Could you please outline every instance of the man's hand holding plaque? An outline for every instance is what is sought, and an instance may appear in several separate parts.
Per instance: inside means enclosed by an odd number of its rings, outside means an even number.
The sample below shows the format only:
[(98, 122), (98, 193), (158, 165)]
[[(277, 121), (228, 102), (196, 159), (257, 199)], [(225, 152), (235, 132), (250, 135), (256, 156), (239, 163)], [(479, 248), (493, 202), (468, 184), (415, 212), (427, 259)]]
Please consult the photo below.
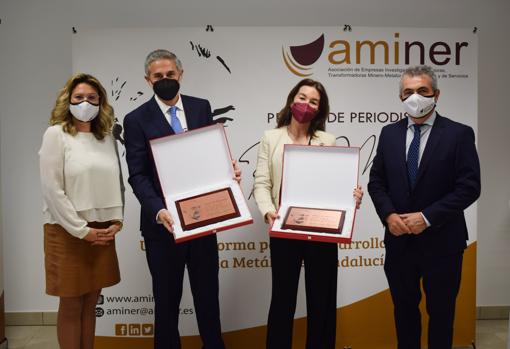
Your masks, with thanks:
[(157, 216), (157, 222), (164, 225), (165, 228), (171, 233), (173, 233), (173, 226), (174, 222), (172, 217), (170, 213), (167, 209), (161, 209)]

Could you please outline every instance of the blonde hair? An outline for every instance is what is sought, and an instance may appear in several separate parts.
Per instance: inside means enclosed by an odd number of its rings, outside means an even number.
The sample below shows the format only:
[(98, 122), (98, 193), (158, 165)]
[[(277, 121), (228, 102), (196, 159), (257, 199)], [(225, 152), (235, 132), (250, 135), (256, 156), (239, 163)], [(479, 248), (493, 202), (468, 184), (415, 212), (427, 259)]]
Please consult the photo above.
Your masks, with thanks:
[(84, 83), (94, 88), (97, 92), (100, 99), (99, 115), (91, 121), (91, 131), (98, 140), (102, 140), (106, 135), (110, 134), (114, 123), (114, 113), (113, 109), (108, 103), (107, 95), (106, 91), (99, 81), (94, 77), (88, 74), (79, 73), (71, 77), (60, 91), (51, 114), (50, 125), (61, 125), (64, 131), (74, 136), (78, 132), (74, 124), (72, 115), (69, 109), (71, 95), (73, 91), (78, 84)]

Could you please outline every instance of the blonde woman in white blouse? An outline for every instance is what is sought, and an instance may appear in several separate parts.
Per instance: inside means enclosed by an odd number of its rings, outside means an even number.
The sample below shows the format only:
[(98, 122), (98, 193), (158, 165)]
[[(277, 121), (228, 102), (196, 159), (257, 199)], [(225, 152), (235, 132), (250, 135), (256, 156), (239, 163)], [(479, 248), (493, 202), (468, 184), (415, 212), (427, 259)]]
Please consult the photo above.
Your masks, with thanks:
[(118, 157), (111, 131), (114, 122), (113, 109), (108, 103), (106, 91), (97, 79), (87, 74), (77, 74), (71, 78), (60, 92), (51, 116), (50, 126), (44, 134), (40, 152), (40, 170), (43, 199), (45, 265), (46, 275), (46, 294), (60, 297), (57, 325), (57, 334), (61, 349), (93, 349), (95, 330), (95, 306), (102, 288), (114, 285), (120, 281), (120, 276), (114, 238), (122, 227), (123, 211), (123, 187)]

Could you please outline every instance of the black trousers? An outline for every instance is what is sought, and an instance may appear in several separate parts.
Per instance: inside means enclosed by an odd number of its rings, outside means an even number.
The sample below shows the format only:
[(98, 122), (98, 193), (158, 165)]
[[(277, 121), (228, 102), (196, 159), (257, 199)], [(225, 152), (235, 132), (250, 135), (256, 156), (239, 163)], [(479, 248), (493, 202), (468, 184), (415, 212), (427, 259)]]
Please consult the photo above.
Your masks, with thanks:
[(179, 309), (182, 293), (185, 264), (187, 267), (199, 331), (203, 344), (203, 349), (224, 349), (224, 345), (221, 335), (220, 315), (219, 304), (218, 255), (216, 235), (211, 235), (176, 244), (171, 234), (167, 234), (157, 239), (145, 239), (146, 255), (150, 271), (152, 276), (155, 305), (155, 324), (154, 349), (181, 349), (180, 337), (178, 329)]
[(384, 268), (389, 285), (394, 306), (394, 313), (398, 343), (398, 349), (421, 349), (421, 314), (419, 308), (421, 298), (420, 279), (422, 281), (426, 299), (426, 309), (429, 316), (428, 349), (451, 349), (453, 340), (453, 329), (456, 299), (460, 286), (463, 255), (463, 251), (445, 256), (431, 256), (423, 253), (415, 241), (410, 241), (403, 251), (393, 251), (387, 247), (387, 253)]
[(336, 337), (336, 314), (338, 246), (333, 243), (313, 242), (275, 238), (270, 238), (270, 245), (272, 269), (272, 295), (267, 327), (267, 349), (292, 349), (292, 340), (293, 324), (297, 298), (299, 276), (304, 261), (307, 311), (307, 332), (306, 349), (334, 349)]

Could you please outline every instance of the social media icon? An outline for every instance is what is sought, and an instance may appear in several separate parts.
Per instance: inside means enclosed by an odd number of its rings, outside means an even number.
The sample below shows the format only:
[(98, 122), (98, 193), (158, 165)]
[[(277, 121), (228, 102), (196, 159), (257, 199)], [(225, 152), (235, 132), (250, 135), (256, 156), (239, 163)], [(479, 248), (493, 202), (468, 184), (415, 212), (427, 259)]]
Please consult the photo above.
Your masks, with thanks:
[(129, 324), (129, 335), (132, 336), (141, 336), (141, 325), (139, 324)]
[(145, 336), (152, 336), (154, 333), (154, 325), (152, 324), (142, 324), (142, 335)]
[(127, 336), (127, 324), (116, 324), (115, 327), (115, 335), (118, 336)]

